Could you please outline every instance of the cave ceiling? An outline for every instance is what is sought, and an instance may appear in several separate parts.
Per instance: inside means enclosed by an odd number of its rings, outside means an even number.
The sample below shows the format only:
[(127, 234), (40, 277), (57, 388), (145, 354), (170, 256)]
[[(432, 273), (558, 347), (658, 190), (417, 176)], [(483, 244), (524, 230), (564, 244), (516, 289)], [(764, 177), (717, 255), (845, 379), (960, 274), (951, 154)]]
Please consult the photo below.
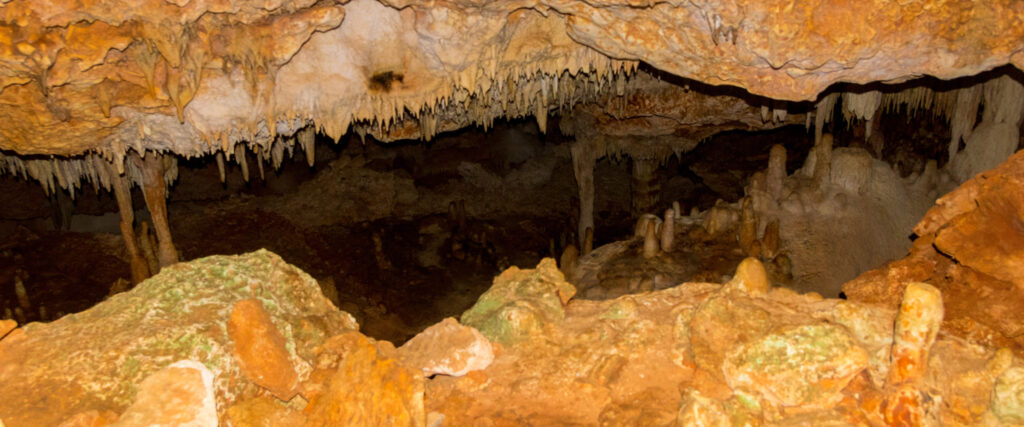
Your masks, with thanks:
[[(313, 123), (320, 132), (336, 139), (351, 129), (383, 139), (428, 138), (441, 131), (488, 124), (501, 117), (535, 117), (543, 129), (548, 114), (576, 108), (588, 128), (609, 135), (704, 137), (710, 128), (771, 126), (804, 120), (801, 114), (785, 114), (784, 101), (812, 101), (834, 83), (900, 82), (926, 75), (947, 79), (975, 74), (1008, 64), (1024, 69), (1024, 1), (897, 1), (811, 0), (722, 1), (576, 0), (454, 1), (376, 0), (329, 1), (239, 0), (0, 0), (0, 123), (0, 150), (21, 155), (75, 155), (92, 152), (107, 158), (122, 158), (127, 149), (165, 151), (191, 156), (231, 150), (238, 142), (255, 146)], [(750, 96), (706, 95), (652, 76), (658, 73), (707, 85), (731, 85)]]

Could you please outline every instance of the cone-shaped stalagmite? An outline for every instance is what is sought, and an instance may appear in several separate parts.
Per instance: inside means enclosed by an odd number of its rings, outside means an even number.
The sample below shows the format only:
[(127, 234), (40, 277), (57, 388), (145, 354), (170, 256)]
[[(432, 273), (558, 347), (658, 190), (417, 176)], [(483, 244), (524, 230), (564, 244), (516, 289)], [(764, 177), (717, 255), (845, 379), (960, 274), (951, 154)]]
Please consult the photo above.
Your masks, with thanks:
[(155, 153), (151, 153), (143, 158), (136, 156), (134, 159), (141, 172), (143, 180), (143, 193), (148, 208), (150, 212), (158, 242), (157, 255), (162, 268), (178, 262), (178, 256), (172, 241), (167, 215), (166, 202), (166, 184), (164, 176), (165, 168), (162, 155)]
[(659, 241), (656, 230), (656, 224), (653, 222), (647, 222), (647, 231), (645, 235), (643, 250), (643, 258), (654, 258), (659, 252)]
[(661, 234), (661, 249), (665, 252), (671, 252), (674, 246), (674, 227), (675, 211), (671, 209), (666, 210), (662, 225)]
[(138, 245), (134, 231), (134, 210), (132, 203), (128, 178), (117, 174), (112, 164), (110, 167), (113, 191), (117, 202), (120, 216), (120, 228), (130, 260), (131, 276), (132, 284), (137, 284), (151, 276), (151, 272), (149, 266), (142, 254)]

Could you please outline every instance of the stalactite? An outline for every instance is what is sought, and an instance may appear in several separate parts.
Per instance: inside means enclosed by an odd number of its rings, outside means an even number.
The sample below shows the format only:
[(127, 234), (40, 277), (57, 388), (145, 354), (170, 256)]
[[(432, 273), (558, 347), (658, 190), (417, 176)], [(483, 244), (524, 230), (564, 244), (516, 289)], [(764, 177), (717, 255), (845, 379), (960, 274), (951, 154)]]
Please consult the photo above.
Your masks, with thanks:
[(1020, 142), (1020, 126), (1024, 116), (1024, 85), (1008, 75), (984, 82), (982, 90), (984, 106), (981, 123), (973, 130), (964, 148), (949, 165), (957, 179), (962, 182), (985, 170), (993, 168), (1012, 154)]
[(307, 162), (310, 167), (313, 167), (315, 160), (315, 137), (316, 135), (314, 126), (308, 126), (298, 131), (296, 137), (305, 154)]
[(218, 169), (220, 181), (222, 184), (226, 182), (226, 175), (224, 155), (223, 152), (218, 152), (214, 155)]
[(982, 97), (982, 85), (979, 84), (958, 90), (950, 121), (951, 138), (949, 145), (949, 160), (952, 161), (957, 155), (961, 141), (968, 140), (974, 128), (977, 117), (978, 110)]
[(246, 156), (245, 146), (241, 144), (235, 146), (235, 160), (240, 166), (241, 171), (243, 178), (245, 182), (249, 182), (249, 177), (248, 160)]
[(825, 96), (817, 103), (814, 115), (815, 121), (815, 146), (820, 143), (824, 129), (824, 125), (831, 120), (835, 105), (839, 95), (838, 93), (832, 93)]

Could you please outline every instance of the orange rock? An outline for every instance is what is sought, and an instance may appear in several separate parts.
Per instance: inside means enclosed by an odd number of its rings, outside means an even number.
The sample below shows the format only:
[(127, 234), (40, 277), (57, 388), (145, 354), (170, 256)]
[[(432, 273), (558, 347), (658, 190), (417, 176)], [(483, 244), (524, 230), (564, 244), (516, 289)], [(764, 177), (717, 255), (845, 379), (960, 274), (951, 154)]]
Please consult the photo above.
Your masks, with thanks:
[(213, 387), (213, 374), (200, 363), (193, 361), (179, 361), (147, 377), (139, 386), (139, 391), (133, 404), (122, 414), (120, 419), (113, 425), (117, 427), (163, 425), (194, 426), (218, 426), (218, 419)]
[(109, 425), (115, 422), (119, 418), (117, 414), (108, 410), (101, 412), (97, 410), (92, 410), (80, 413), (62, 422), (58, 427), (101, 427)]
[(437, 374), (456, 376), (461, 376), (471, 371), (485, 369), (495, 359), (491, 344), (476, 328), (461, 325), (453, 318), (449, 317), (418, 334), (398, 349), (398, 357), (407, 366), (421, 369), (426, 376)]
[(285, 346), (285, 340), (258, 299), (248, 299), (237, 302), (233, 310), (227, 328), (234, 345), (234, 355), (243, 374), (255, 383), (265, 388), (281, 400), (290, 400), (298, 391), (298, 375), (293, 365), (288, 351)]
[(937, 402), (925, 393), (911, 386), (905, 386), (898, 389), (888, 397), (883, 404), (883, 412), (886, 425), (891, 426), (912, 426), (939, 425), (934, 418), (936, 414), (933, 405)]
[(938, 333), (944, 314), (941, 291), (930, 285), (916, 282), (907, 285), (901, 307), (895, 323), (894, 342), (892, 349), (892, 366), (889, 373), (888, 384), (893, 385), (920, 380), (927, 369), (928, 353)]
[(295, 426), (304, 424), (305, 418), (301, 412), (290, 408), (281, 402), (269, 396), (263, 396), (239, 402), (227, 410), (228, 416), (232, 425), (236, 427), (260, 427), (283, 426)]
[(323, 346), (337, 352), (339, 364), (326, 385), (326, 390), (312, 399), (305, 409), (308, 426), (376, 426), (380, 425), (397, 426), (424, 426), (426, 417), (424, 407), (424, 386), (422, 374), (404, 367), (396, 359), (385, 356), (375, 344), (358, 332), (350, 332), (332, 338)]
[(0, 320), (0, 339), (4, 338), (8, 333), (12, 331), (17, 327), (17, 323), (13, 320), (9, 319)]

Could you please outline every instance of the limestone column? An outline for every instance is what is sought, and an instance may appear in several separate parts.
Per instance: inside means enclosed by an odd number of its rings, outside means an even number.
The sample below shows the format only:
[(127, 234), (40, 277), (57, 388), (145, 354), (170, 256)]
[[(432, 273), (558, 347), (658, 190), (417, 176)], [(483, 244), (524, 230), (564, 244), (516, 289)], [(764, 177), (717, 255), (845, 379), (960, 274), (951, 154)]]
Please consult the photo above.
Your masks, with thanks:
[(571, 152), (575, 177), (577, 183), (579, 198), (579, 214), (577, 238), (579, 247), (585, 247), (589, 228), (591, 235), (591, 243), (593, 238), (594, 220), (593, 216), (594, 204), (595, 186), (593, 173), (597, 158), (596, 150), (593, 145), (580, 142), (576, 142), (571, 147)]
[(178, 256), (172, 240), (167, 217), (166, 196), (165, 168), (162, 155), (153, 152), (143, 158), (137, 156), (133, 158), (140, 170), (142, 177), (142, 185), (144, 197), (149, 210), (158, 241), (157, 255), (161, 268), (174, 264), (178, 261)]
[(133, 228), (134, 218), (134, 211), (131, 198), (130, 187), (127, 177), (118, 175), (111, 166), (112, 185), (120, 216), (120, 228), (130, 260), (131, 276), (132, 285), (136, 285), (149, 277), (151, 273), (147, 262), (143, 257), (139, 248)]
[(661, 190), (659, 181), (656, 174), (660, 163), (659, 159), (647, 158), (637, 158), (635, 156), (632, 160), (632, 179), (631, 181), (632, 213), (635, 218), (646, 213), (651, 213), (660, 200), (660, 196)]

